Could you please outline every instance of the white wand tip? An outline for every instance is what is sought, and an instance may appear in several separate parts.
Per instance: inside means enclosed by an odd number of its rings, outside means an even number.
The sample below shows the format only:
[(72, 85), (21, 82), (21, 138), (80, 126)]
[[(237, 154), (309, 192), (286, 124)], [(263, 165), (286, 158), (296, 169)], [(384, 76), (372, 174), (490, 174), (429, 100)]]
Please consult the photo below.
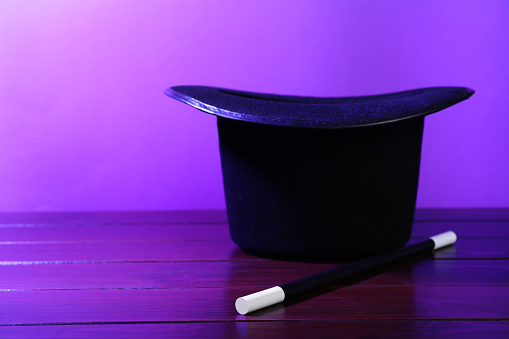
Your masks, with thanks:
[(457, 238), (456, 234), (452, 231), (448, 231), (448, 232), (443, 233), (430, 237), (430, 239), (432, 239), (435, 244), (434, 250), (450, 245), (456, 242)]
[(260, 309), (283, 301), (285, 297), (285, 294), (282, 288), (278, 286), (261, 291), (242, 297), (238, 298), (235, 303), (235, 306), (238, 313), (243, 315), (247, 313), (255, 311)]

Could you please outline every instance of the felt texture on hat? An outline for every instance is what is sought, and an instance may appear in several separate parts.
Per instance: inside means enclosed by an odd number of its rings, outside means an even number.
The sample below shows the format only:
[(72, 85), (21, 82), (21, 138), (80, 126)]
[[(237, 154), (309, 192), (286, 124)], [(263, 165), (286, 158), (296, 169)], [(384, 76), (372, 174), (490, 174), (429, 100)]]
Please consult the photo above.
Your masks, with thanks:
[(257, 124), (223, 118), (217, 118), (222, 167), (229, 226), (232, 240), (245, 251), (256, 255), (274, 258), (315, 260), (362, 257), (396, 249), (408, 241), (411, 234), (418, 183), (424, 116), (396, 122), (352, 129), (323, 129), (295, 128)]
[(167, 89), (165, 93), (169, 96), (210, 114), (231, 119), (273, 125), (313, 128), (341, 128), (372, 125), (414, 117), (427, 115), (437, 112), (469, 98), (475, 91), (465, 87), (430, 87), (386, 94), (350, 97), (312, 97), (279, 95), (259, 93), (204, 86), (176, 86)]

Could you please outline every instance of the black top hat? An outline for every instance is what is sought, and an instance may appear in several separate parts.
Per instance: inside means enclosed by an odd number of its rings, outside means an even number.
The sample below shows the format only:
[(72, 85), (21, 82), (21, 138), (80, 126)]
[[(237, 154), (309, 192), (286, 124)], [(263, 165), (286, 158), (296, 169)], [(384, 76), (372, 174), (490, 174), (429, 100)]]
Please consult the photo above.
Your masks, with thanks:
[(264, 256), (309, 259), (327, 259), (364, 256), (394, 249), (407, 242), (411, 234), (417, 189), (424, 116), (444, 109), (470, 97), (475, 91), (462, 87), (433, 87), (380, 95), (330, 98), (273, 95), (201, 86), (177, 86), (167, 89), (166, 94), (203, 111), (217, 116), (223, 177), (231, 237), (245, 251)]

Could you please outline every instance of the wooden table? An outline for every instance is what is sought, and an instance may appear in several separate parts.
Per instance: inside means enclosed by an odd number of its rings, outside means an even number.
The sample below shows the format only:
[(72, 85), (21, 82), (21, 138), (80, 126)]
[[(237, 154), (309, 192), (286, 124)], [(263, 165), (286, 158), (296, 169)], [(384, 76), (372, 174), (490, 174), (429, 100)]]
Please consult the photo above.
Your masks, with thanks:
[(306, 263), (275, 261), (244, 254), (229, 239), (225, 213), (221, 211), (127, 212), (0, 214), (0, 338), (96, 337), (100, 338), (205, 337), (233, 338), (254, 337), (306, 337), (310, 338), (360, 336), (413, 337), (417, 336), (464, 337), (509, 336), (509, 209), (452, 210), (417, 210), (413, 235), (414, 241), (448, 230), (454, 230), (460, 236), (457, 244), (416, 260), (403, 262), (389, 269), (328, 290), (310, 297), (243, 316), (236, 313), (233, 303), (237, 297), (331, 268), (342, 263)]

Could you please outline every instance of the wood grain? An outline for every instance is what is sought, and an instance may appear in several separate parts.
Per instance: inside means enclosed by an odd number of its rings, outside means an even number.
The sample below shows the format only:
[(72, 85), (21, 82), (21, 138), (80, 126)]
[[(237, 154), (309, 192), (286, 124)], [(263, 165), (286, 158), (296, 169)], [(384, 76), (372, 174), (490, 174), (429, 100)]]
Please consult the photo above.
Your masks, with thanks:
[(84, 242), (139, 241), (148, 240), (166, 241), (215, 240), (229, 240), (230, 236), (227, 224), (192, 224), (183, 226), (179, 225), (152, 224), (128, 225), (117, 224), (99, 225), (93, 224), (89, 225), (69, 224), (28, 224), (5, 224), (0, 226), (0, 243), (17, 242)]
[(226, 210), (177, 210), (175, 211), (107, 211), (85, 212), (27, 212), (0, 213), (0, 224), (26, 223), (27, 224), (100, 224), (100, 225), (113, 223), (116, 224), (152, 224), (150, 223), (172, 224), (227, 223)]
[[(97, 224), (119, 223), (126, 224), (154, 223), (175, 224), (210, 223), (227, 223), (227, 216), (225, 210), (178, 210), (174, 211), (107, 211), (85, 212), (24, 212), (0, 213), (0, 224), (17, 223), (27, 223), (31, 224), (46, 223), (58, 224), (63, 223)], [(415, 221), (432, 221), (436, 222), (453, 221), (509, 221), (509, 208), (449, 208), (445, 209), (427, 208), (417, 208), (414, 217)]]
[[(5, 244), (0, 247), (0, 265), (10, 262), (29, 263), (65, 263), (80, 262), (87, 263), (98, 262), (149, 261), (188, 261), (197, 260), (201, 261), (248, 260), (260, 261), (260, 258), (243, 252), (230, 240), (222, 240), (216, 241), (131, 241), (87, 242), (71, 242), (15, 243)], [(509, 258), (509, 238), (478, 239), (472, 238), (465, 238), (459, 240), (455, 245), (438, 251), (434, 255), (435, 259), (504, 259)]]
[(471, 338), (506, 337), (509, 332), (509, 322), (503, 321), (446, 321), (393, 321), (389, 320), (375, 321), (325, 321), (285, 322), (277, 321), (255, 322), (227, 322), (185, 323), (173, 322), (165, 323), (107, 324), (68, 325), (48, 326), (13, 326), (0, 328), (1, 338), (41, 338), (52, 339), (60, 337), (71, 338), (205, 338), (337, 338), (364, 337), (398, 337), (405, 338), (424, 337)]
[(342, 320), (422, 320), (445, 319), (468, 320), (481, 318), (495, 320), (509, 319), (509, 286), (421, 286), (417, 289), (413, 286), (367, 286), (353, 285), (289, 304), (279, 305), (252, 313), (250, 316), (241, 316), (235, 311), (234, 304), (236, 298), (254, 292), (248, 288), (211, 288), (99, 290), (17, 291), (0, 292), (0, 304), (10, 312), (0, 312), (0, 324), (63, 324), (113, 322), (174, 321), (232, 321), (247, 320), (252, 321), (285, 320), (296, 321), (319, 320), (325, 321)]
[(485, 221), (489, 220), (493, 221), (497, 220), (501, 221), (505, 221), (509, 220), (509, 208), (437, 208), (416, 208), (414, 219), (421, 221), (433, 221), (437, 222), (452, 221)]
[[(116, 224), (0, 224), (0, 243), (15, 242), (67, 242), (74, 241), (78, 242), (119, 241), (165, 240), (176, 241), (203, 240), (230, 240), (228, 225), (223, 223), (215, 224), (189, 224), (184, 226), (176, 224), (134, 224)], [(497, 221), (457, 222), (448, 221), (443, 223), (431, 222), (415, 222), (413, 228), (412, 239), (422, 239), (449, 230), (457, 231), (460, 239), (469, 238), (509, 238), (509, 221)]]
[(230, 241), (225, 211), (20, 213), (0, 214), (0, 338), (106, 337), (110, 338), (149, 337), (291, 337), (429, 337), (466, 337), (507, 336), (509, 329), (509, 209), (433, 210), (417, 210), (413, 230), (413, 242), (447, 230), (455, 230), (459, 237), (457, 244), (429, 255), (404, 262), (314, 294), (244, 316), (238, 315), (232, 305), (237, 297), (343, 264), (349, 260), (326, 262), (299, 262), (265, 259), (245, 253)]
[[(0, 265), (0, 290), (94, 289), (179, 288), (193, 288), (250, 287), (254, 289), (275, 286), (326, 270), (338, 266), (334, 264), (311, 264), (292, 262), (270, 261), (226, 261), (222, 262), (208, 261), (153, 263), (149, 262), (135, 263), (67, 264), (32, 265)], [(462, 286), (471, 285), (502, 286), (508, 284), (509, 260), (462, 260), (458, 261), (446, 260), (437, 261), (424, 258), (420, 260), (410, 260), (373, 273), (372, 275), (361, 277), (354, 282), (360, 285), (379, 286)]]
[(71, 338), (206, 338), (336, 338), (365, 337), (396, 337), (407, 338), (422, 337), (473, 338), (506, 337), (509, 332), (509, 321), (392, 321), (388, 320), (376, 321), (326, 321), (284, 322), (278, 321), (256, 322), (227, 322), (185, 323), (172, 322), (168, 323), (102, 324), (43, 326), (13, 326), (0, 328), (3, 338), (41, 338), (52, 339), (60, 337)]

